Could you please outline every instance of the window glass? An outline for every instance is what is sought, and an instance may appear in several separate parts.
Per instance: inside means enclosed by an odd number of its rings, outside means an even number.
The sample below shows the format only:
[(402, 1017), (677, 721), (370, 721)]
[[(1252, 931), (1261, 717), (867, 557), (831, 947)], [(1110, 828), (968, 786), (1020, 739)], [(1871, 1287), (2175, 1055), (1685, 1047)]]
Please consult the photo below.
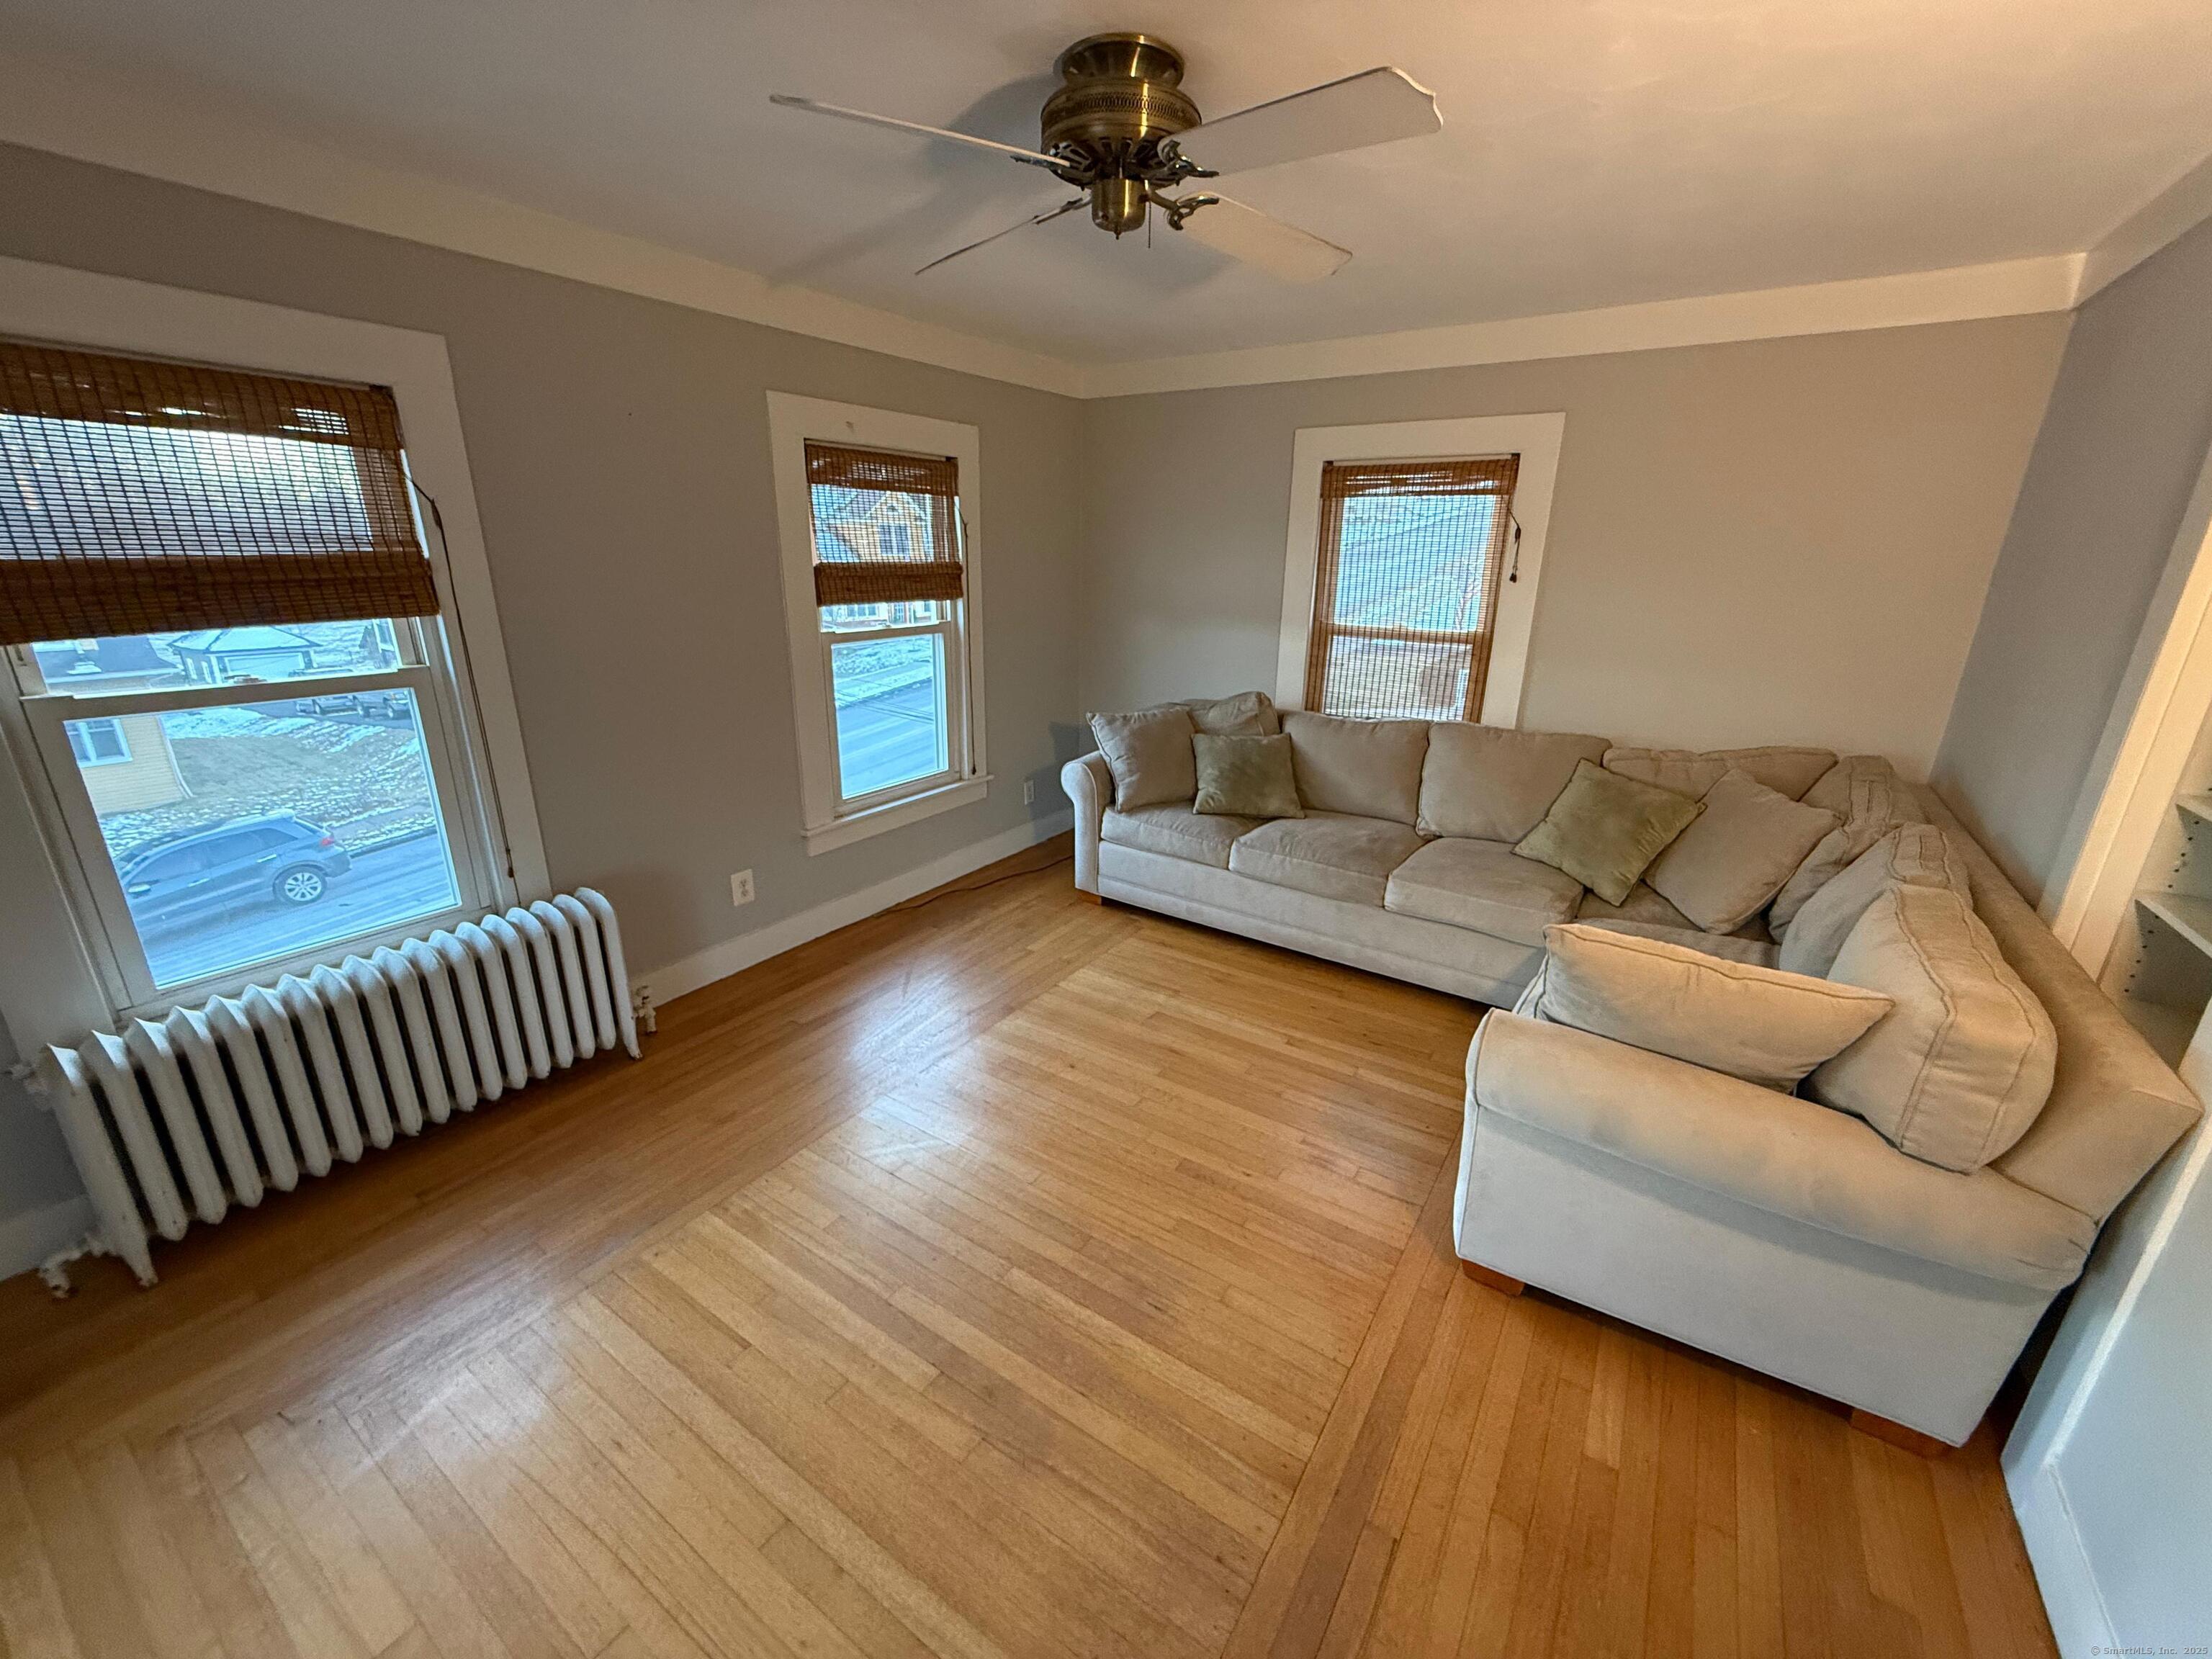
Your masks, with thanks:
[[(142, 745), (130, 768), (82, 764), (82, 775), (156, 986), (176, 985), (433, 915), (456, 906), (461, 896), (412, 690), (380, 689), (378, 708), (324, 709), (314, 697), (175, 710), (144, 717), (143, 728), (161, 740)], [(113, 721), (67, 720), (72, 752), (89, 738), (81, 731)]]
[(1344, 501), (1328, 642), (1326, 712), (1351, 715), (1464, 719), (1473, 661), (1465, 644), (1403, 638), (1425, 632), (1468, 635), (1480, 628), (1487, 599), (1482, 584), (1497, 574), (1487, 555), (1496, 541), (1501, 502), (1496, 495), (1366, 495)]
[(948, 770), (944, 637), (934, 634), (833, 644), (830, 648), (840, 777), (843, 797), (854, 799)]
[(30, 648), (48, 690), (78, 696), (272, 682), (382, 672), (399, 666), (402, 653), (393, 623), (381, 620), (246, 627), (40, 642)]
[(927, 600), (880, 604), (821, 606), (819, 613), (824, 632), (851, 632), (939, 624), (948, 620), (951, 606), (941, 601)]

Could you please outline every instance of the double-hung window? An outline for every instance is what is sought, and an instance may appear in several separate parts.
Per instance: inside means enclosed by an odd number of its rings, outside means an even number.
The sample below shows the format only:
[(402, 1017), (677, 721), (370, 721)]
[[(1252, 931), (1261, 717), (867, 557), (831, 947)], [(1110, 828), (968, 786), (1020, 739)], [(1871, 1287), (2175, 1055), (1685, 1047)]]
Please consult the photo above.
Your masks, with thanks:
[(1301, 430), (1296, 435), (1277, 700), (1280, 705), (1349, 716), (1518, 723), (1532, 619), (1564, 419), (1555, 414)]
[(1321, 526), (1304, 703), (1310, 708), (1337, 714), (1456, 720), (1478, 719), (1483, 702), (1499, 589), (1506, 580), (1516, 455), (1488, 458), (1326, 463), (1321, 479)]
[(772, 394), (771, 410), (808, 848), (815, 852), (981, 796), (984, 786), (974, 636), (977, 582), (973, 524), (976, 447), (974, 428)]
[(83, 936), (115, 1009), (159, 1008), (434, 928), (508, 898), (511, 884), (492, 805), (480, 795), (463, 687), (443, 628), (444, 603), (417, 514), (394, 398), (387, 390), (0, 340), (0, 630), (13, 680), (9, 721)]

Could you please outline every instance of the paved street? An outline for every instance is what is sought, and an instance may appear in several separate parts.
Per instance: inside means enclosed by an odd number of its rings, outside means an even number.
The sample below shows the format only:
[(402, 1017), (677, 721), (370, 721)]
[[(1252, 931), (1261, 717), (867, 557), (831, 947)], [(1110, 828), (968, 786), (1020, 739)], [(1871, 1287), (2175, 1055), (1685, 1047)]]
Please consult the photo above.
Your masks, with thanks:
[(841, 771), (847, 796), (855, 796), (939, 770), (937, 690), (933, 682), (921, 681), (884, 695), (847, 704), (837, 710)]
[(454, 902), (455, 889), (441, 836), (432, 835), (355, 855), (351, 870), (331, 881), (323, 900), (295, 908), (274, 901), (225, 913), (210, 913), (157, 930), (141, 930), (156, 983), (177, 984), (237, 963), (280, 956), (447, 908)]

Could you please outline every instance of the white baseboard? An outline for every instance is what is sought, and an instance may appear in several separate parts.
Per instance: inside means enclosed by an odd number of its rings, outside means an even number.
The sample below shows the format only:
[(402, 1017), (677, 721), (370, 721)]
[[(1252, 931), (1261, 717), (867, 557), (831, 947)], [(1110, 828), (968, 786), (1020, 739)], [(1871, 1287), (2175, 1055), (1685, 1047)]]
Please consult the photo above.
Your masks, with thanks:
[(95, 1218), (89, 1198), (80, 1196), (0, 1219), (0, 1278), (8, 1278), (35, 1267), (49, 1255), (76, 1242), (94, 1227)]
[(1072, 810), (1051, 814), (951, 853), (928, 864), (709, 947), (672, 963), (633, 975), (633, 983), (649, 987), (659, 1006), (866, 918), (1068, 830), (1073, 825)]
[(2056, 1473), (2047, 1462), (2028, 1469), (2006, 1468), (2008, 1487), (2059, 1653), (2069, 1656), (2117, 1650), (2117, 1639)]

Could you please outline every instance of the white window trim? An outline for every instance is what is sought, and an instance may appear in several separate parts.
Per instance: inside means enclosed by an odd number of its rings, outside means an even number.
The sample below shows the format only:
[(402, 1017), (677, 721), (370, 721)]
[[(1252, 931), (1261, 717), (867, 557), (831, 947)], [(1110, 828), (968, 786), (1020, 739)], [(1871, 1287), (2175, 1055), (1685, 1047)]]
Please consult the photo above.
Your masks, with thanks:
[[(980, 503), (980, 433), (975, 426), (769, 391), (767, 396), (801, 789), (802, 830), (809, 855), (818, 854), (984, 799), (991, 780), (986, 766), (982, 630), (982, 518)], [(960, 647), (963, 654), (965, 708), (955, 720), (965, 753), (953, 756), (953, 777), (914, 793), (840, 812), (835, 723), (814, 590), (811, 497), (806, 481), (805, 447), (809, 440), (952, 458), (957, 462), (964, 576)]]
[[(272, 373), (388, 386), (398, 401), (410, 473), (439, 505), (444, 535), (428, 538), (455, 679), (475, 696), (447, 698), (447, 720), (485, 777), (486, 851), (496, 866), (490, 883), (501, 904), (548, 893), (550, 883), (444, 338), (434, 335), (11, 258), (0, 258), (0, 334)], [(12, 945), (0, 957), (0, 1007), (21, 1054), (48, 1042), (73, 1042), (122, 1012), (71, 898), (63, 810), (38, 756), (12, 679), (0, 696), (13, 766), (0, 766), (0, 867), (50, 877), (0, 883), (0, 932)], [(266, 978), (277, 969), (264, 965), (240, 980)]]
[(1275, 700), (1280, 708), (1302, 709), (1315, 595), (1322, 468), (1329, 462), (1519, 455), (1512, 509), (1521, 529), (1517, 581), (1500, 586), (1480, 719), (1483, 724), (1516, 727), (1521, 719), (1529, 646), (1565, 416), (1547, 413), (1298, 429), (1295, 434)]
[(127, 735), (123, 729), (119, 716), (84, 715), (78, 717), (77, 723), (88, 728), (98, 724), (113, 727), (113, 737), (122, 750), (119, 754), (100, 757), (76, 754), (74, 742), (69, 745), (76, 765), (88, 769), (130, 763), (134, 757)]

